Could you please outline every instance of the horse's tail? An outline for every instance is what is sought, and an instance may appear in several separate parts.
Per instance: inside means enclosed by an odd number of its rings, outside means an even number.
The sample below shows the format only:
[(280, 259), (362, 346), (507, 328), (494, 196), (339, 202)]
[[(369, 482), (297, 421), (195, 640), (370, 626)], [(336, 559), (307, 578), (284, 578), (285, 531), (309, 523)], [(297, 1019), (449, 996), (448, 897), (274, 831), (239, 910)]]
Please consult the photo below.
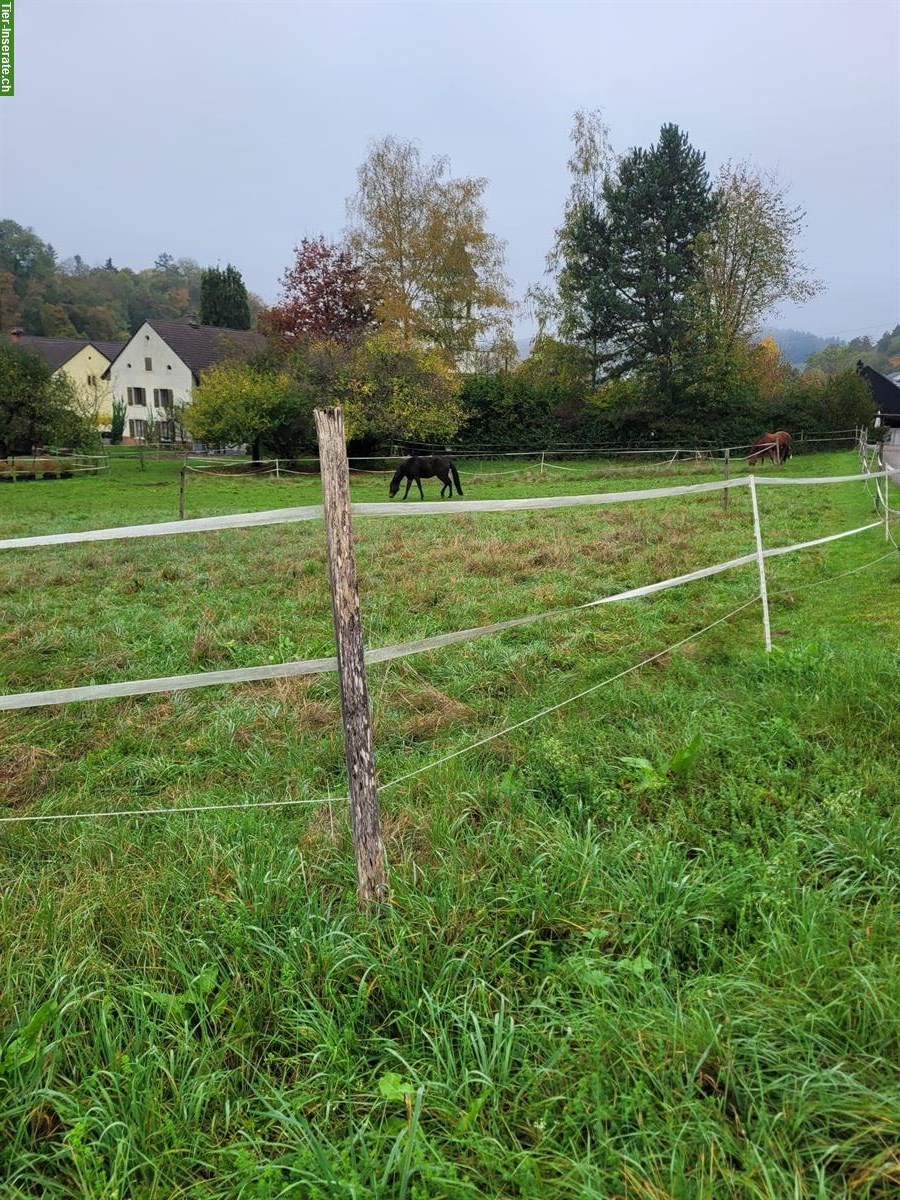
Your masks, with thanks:
[(452, 461), (449, 463), (449, 469), (458, 494), (459, 496), (463, 496), (463, 492), (460, 483), (458, 471)]

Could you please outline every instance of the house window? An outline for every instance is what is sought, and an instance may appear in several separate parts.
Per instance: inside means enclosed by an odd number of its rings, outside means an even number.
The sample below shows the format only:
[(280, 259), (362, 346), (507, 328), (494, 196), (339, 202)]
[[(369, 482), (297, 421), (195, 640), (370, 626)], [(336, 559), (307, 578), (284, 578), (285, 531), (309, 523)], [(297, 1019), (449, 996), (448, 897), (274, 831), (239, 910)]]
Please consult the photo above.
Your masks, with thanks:
[(87, 383), (89, 387), (97, 388), (98, 384), (98, 379), (96, 375), (89, 374), (87, 377)]
[(139, 387), (128, 387), (127, 391), (128, 395), (128, 404), (134, 406), (146, 406), (146, 389)]
[(144, 420), (138, 419), (130, 419), (129, 424), (130, 438), (143, 438), (145, 435), (146, 424)]
[(149, 372), (152, 371), (152, 358), (148, 357), (145, 357), (145, 370)]
[(155, 388), (153, 391), (154, 399), (154, 407), (159, 408), (168, 409), (172, 407), (173, 401), (173, 393), (172, 389), (159, 389)]

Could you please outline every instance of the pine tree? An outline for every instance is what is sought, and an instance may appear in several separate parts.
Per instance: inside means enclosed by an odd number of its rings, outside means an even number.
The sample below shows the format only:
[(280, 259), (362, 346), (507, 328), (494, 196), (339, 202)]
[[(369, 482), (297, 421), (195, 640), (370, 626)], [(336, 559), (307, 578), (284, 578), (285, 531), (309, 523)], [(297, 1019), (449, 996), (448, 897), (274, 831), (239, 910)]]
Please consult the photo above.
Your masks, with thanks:
[(703, 153), (691, 147), (687, 135), (670, 123), (662, 127), (658, 143), (648, 149), (636, 148), (622, 159), (615, 177), (607, 180), (603, 188), (606, 210), (597, 256), (600, 269), (606, 268), (609, 305), (607, 336), (613, 347), (608, 358), (616, 374), (642, 368), (655, 374), (660, 393), (668, 393), (679, 354), (689, 343), (693, 328), (693, 290), (699, 273), (699, 241), (717, 212)]
[[(716, 210), (703, 154), (691, 147), (686, 135), (673, 125), (663, 125), (657, 145), (633, 150), (612, 170), (604, 126), (594, 117), (595, 130), (582, 157), (595, 168), (587, 175), (576, 157), (570, 165), (576, 183), (556, 245), (561, 336), (586, 348), (594, 384), (600, 372), (615, 376), (639, 370), (650, 374), (662, 395), (669, 392), (675, 367), (694, 334), (694, 311), (701, 236), (708, 230)], [(577, 150), (586, 137), (576, 128), (573, 138)]]
[(201, 277), (201, 301), (200, 318), (201, 324), (233, 329), (249, 329), (251, 322), (248, 294), (240, 272), (229, 263), (224, 270), (214, 267), (203, 271)]

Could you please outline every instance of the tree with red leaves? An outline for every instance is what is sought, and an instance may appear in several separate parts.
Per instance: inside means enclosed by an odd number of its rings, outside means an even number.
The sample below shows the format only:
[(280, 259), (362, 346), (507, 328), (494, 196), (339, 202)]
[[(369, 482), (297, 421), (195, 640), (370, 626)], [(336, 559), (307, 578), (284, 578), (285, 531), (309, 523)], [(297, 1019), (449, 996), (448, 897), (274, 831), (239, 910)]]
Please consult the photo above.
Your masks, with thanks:
[(361, 270), (346, 247), (327, 242), (322, 235), (314, 239), (305, 238), (295, 250), (295, 260), (281, 279), (282, 296), (279, 303), (260, 315), (260, 325), (265, 331), (289, 341), (299, 338), (325, 338), (348, 340), (372, 327), (374, 323), (372, 306), (366, 293)]

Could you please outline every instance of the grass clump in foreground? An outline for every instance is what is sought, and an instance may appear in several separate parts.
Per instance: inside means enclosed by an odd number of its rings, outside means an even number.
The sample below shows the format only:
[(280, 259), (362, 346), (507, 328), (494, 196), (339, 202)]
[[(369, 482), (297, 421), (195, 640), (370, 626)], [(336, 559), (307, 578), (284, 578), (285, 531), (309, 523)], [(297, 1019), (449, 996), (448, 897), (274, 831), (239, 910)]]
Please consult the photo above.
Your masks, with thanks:
[[(885, 549), (876, 533), (770, 561), (775, 652), (763, 655), (758, 606), (594, 694), (382, 794), (393, 898), (377, 919), (358, 914), (344, 806), (0, 827), (2, 990), (0, 1010), (0, 1166), (6, 1195), (103, 1198), (448, 1197), (893, 1197), (900, 1181), (896, 816), (897, 560), (819, 587), (802, 586), (872, 561)], [(47, 549), (1, 560), (4, 691), (328, 653), (330, 630), (320, 528), (293, 527), (193, 538)], [(325, 678), (6, 714), (0, 726), (0, 796), (11, 811), (52, 812), (343, 795), (336, 681)], [(581, 601), (750, 550), (749, 499), (736, 492), (724, 516), (719, 496), (605, 510), (357, 525), (368, 644), (376, 645)], [(752, 567), (698, 585), (373, 669), (371, 683), (380, 774), (385, 782), (584, 690), (710, 623), (754, 594)], [(865, 523), (872, 508), (856, 486), (760, 492), (768, 544), (780, 544)], [(121, 524), (173, 486), (160, 463), (160, 488), (140, 490), (140, 478), (53, 483), (89, 526), (108, 523), (111, 491)], [(271, 484), (225, 482), (233, 509), (297, 502)], [(65, 514), (20, 510), (19, 532), (44, 532)], [(819, 475), (853, 469), (848, 455), (788, 467)]]

